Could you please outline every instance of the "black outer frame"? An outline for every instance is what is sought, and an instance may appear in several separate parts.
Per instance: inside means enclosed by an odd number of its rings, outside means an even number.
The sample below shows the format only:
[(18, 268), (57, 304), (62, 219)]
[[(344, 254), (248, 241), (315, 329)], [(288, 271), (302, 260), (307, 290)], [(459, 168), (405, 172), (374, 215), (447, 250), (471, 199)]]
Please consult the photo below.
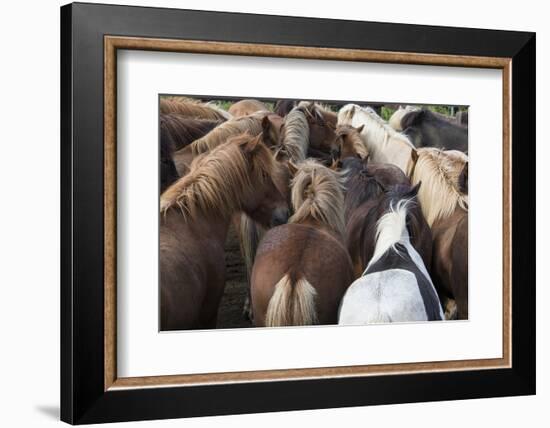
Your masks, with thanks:
[[(61, 420), (74, 424), (339, 407), (535, 394), (535, 78), (535, 33), (349, 21), (75, 3), (61, 7)], [(512, 58), (512, 157), (513, 173), (512, 196), (512, 368), (504, 369), (343, 378), (104, 391), (103, 194), (103, 79), (104, 35), (109, 35), (361, 49), (441, 54), (504, 57)]]

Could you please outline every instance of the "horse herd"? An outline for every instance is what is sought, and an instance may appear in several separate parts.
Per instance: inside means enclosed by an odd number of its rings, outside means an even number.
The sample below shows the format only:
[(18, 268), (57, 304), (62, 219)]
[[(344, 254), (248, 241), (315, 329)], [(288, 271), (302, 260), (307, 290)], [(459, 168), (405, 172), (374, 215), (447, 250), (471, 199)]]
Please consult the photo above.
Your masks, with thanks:
[(373, 108), (350, 104), (341, 106), (337, 112), (317, 102), (280, 100), (272, 108), (257, 99), (234, 102), (227, 111), (214, 104), (183, 97), (163, 97), (160, 101), (160, 330), (178, 330), (216, 327), (218, 311), (226, 283), (224, 246), (230, 226), (237, 231), (249, 285), (244, 311), (255, 326), (275, 326), (404, 322), (468, 318), (468, 144), (467, 111), (450, 118), (425, 108), (400, 107), (386, 123)]

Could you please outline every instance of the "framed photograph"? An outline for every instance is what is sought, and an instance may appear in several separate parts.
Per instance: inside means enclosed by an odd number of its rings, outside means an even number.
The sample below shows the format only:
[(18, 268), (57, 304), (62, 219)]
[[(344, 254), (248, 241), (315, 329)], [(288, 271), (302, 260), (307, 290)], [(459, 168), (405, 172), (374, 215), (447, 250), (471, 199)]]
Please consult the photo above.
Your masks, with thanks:
[(61, 250), (61, 420), (78, 424), (535, 394), (535, 33), (531, 33), (75, 3), (61, 7)]

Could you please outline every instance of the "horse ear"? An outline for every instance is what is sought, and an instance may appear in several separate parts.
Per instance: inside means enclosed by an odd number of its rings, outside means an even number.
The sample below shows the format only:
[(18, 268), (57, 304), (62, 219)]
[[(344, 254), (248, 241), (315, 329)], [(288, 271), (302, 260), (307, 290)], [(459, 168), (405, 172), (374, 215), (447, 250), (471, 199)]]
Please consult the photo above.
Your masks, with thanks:
[(411, 152), (411, 157), (414, 164), (416, 164), (418, 160), (419, 156), (418, 151), (416, 149), (412, 149)]
[(407, 192), (407, 196), (413, 197), (417, 196), (417, 195), (422, 183), (420, 180), (418, 183), (411, 188), (409, 192)]
[(358, 133), (361, 133), (362, 132), (364, 128), (364, 124), (360, 125), (359, 127), (355, 128)]
[(298, 171), (298, 167), (291, 161), (289, 160), (287, 163), (289, 171), (292, 177), (294, 177)]

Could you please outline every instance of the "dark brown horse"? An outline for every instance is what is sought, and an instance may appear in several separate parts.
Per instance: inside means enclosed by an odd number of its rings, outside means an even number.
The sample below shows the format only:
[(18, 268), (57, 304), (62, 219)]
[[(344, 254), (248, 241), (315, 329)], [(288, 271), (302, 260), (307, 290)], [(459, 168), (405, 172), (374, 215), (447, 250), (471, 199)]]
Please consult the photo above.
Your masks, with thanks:
[(161, 330), (173, 330), (216, 327), (218, 308), (225, 286), (225, 264), (224, 245), (231, 218), (236, 213), (242, 211), (264, 226), (272, 226), (286, 222), (288, 215), (287, 191), (288, 187), (288, 169), (274, 161), (269, 149), (261, 142), (261, 135), (254, 137), (245, 134), (234, 138), (194, 160), (188, 174), (177, 181), (162, 194), (160, 204), (161, 217), (160, 236), (160, 294)]
[(268, 231), (262, 240), (257, 252), (252, 273), (251, 292), (254, 321), (256, 326), (276, 326), (326, 324), (336, 324), (339, 302), (353, 278), (353, 270), (349, 256), (343, 244), (343, 197), (341, 181), (339, 174), (313, 160), (306, 160), (299, 165), (292, 182), (292, 205), (295, 212), (287, 225), (280, 226)]
[(179, 175), (173, 160), (174, 149), (175, 145), (171, 136), (167, 129), (161, 127), (160, 132), (160, 193), (164, 192), (165, 189), (179, 178)]
[(427, 109), (419, 109), (421, 110), (411, 111), (404, 115), (400, 122), (404, 132), (417, 148), (426, 147), (433, 147), (445, 149), (459, 150), (463, 152), (468, 152), (468, 127), (454, 123), (447, 119), (442, 119), (440, 115), (433, 112)]
[[(382, 202), (387, 198), (387, 193), (399, 189), (410, 187), (410, 182), (403, 172), (396, 166), (388, 164), (365, 164), (357, 165), (357, 161), (353, 159), (353, 165), (346, 166), (346, 161), (342, 166), (347, 169), (348, 178), (346, 184), (345, 211), (347, 224), (346, 229), (346, 243), (353, 263), (355, 276), (359, 277), (364, 271), (373, 255), (376, 238), (376, 223), (372, 217), (377, 215), (377, 210)], [(408, 226), (412, 245), (419, 253), (428, 269), (431, 265), (432, 255), (432, 235), (419, 205), (415, 203), (408, 211), (409, 221)]]
[(412, 178), (413, 183), (423, 182), (418, 195), (426, 220), (432, 229), (433, 239), (433, 261), (432, 268), (433, 280), (445, 308), (447, 318), (468, 319), (468, 157), (460, 151), (447, 151), (431, 148), (418, 149), (418, 157)]
[(221, 120), (198, 119), (186, 117), (178, 113), (160, 114), (160, 128), (168, 133), (173, 141), (175, 150), (178, 150), (186, 146), (205, 135), (217, 126), (221, 124)]
[(325, 120), (319, 108), (314, 103), (308, 103), (294, 108), (291, 112), (286, 115), (280, 133), (279, 143), (274, 149), (275, 156), (279, 161), (289, 160), (296, 163), (300, 162), (309, 157), (313, 157), (319, 159), (330, 159), (331, 154), (336, 148), (335, 142), (336, 138), (335, 127)]

